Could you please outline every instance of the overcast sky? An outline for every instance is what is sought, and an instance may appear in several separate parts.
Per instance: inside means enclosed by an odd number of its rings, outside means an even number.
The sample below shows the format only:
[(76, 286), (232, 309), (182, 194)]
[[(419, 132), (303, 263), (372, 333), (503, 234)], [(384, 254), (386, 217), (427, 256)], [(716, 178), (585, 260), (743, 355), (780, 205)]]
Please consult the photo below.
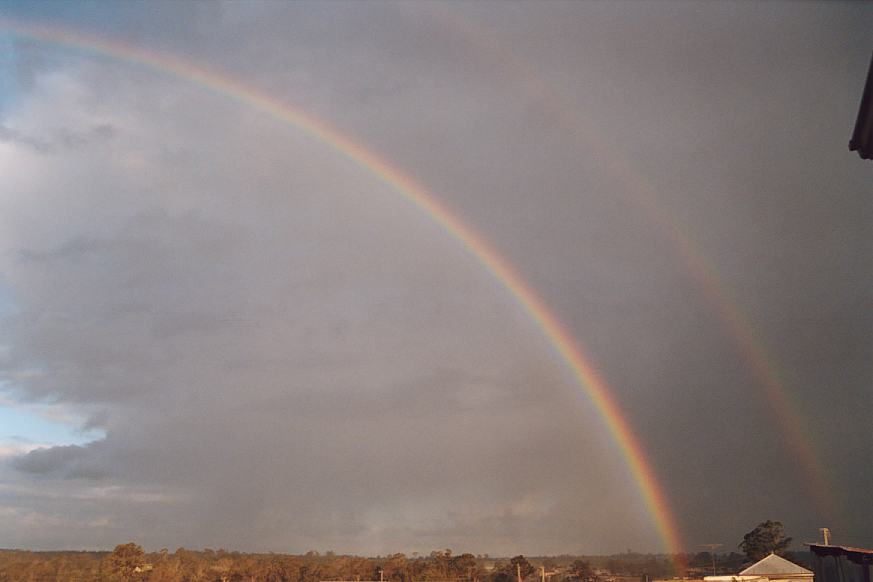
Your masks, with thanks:
[[(294, 126), (190, 81), (91, 51), (16, 36), (0, 30), (0, 547), (103, 548), (132, 539), (145, 546), (374, 553), (444, 549), (496, 554), (663, 550), (663, 545), (614, 440), (552, 346), (509, 293), (458, 241), (376, 176)], [(834, 542), (873, 547), (873, 435), (873, 165), (847, 150), (873, 45), (873, 5), (858, 3), (78, 3), (0, 3), (0, 16), (19, 23), (42, 24), (203, 65), (321, 119), (423, 184), (511, 263), (587, 351), (638, 438), (670, 504), (686, 548), (720, 542), (730, 551), (759, 521), (781, 519), (798, 542), (818, 539), (817, 527), (830, 526)], [(767, 396), (755, 359), (777, 377), (786, 408)], [(827, 483), (823, 500), (799, 447)], [(784, 431), (786, 409), (801, 428), (801, 440)], [(709, 265), (709, 274), (691, 266), (689, 256)]]

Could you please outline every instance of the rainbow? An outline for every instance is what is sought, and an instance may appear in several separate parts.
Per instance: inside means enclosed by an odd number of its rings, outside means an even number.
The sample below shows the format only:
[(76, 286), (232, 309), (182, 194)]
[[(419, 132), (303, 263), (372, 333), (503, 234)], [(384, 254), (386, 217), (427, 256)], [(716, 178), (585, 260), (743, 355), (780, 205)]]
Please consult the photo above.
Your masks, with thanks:
[(674, 217), (665, 212), (657, 200), (657, 193), (626, 160), (624, 156), (602, 140), (589, 137), (602, 134), (579, 117), (578, 109), (538, 75), (536, 68), (528, 64), (494, 39), (478, 24), (463, 16), (449, 4), (427, 4), (430, 14), (486, 58), (489, 66), (500, 66), (533, 101), (548, 108), (555, 118), (561, 120), (562, 127), (599, 152), (598, 159), (611, 161), (607, 169), (626, 186), (621, 191), (634, 206), (642, 209), (648, 219), (665, 235), (676, 250), (686, 269), (733, 340), (750, 370), (752, 378), (761, 389), (771, 409), (787, 447), (798, 461), (798, 468), (819, 516), (828, 523), (841, 523), (841, 516), (820, 454), (804, 428), (805, 422), (781, 378), (778, 364), (770, 355), (752, 323), (720, 279), (717, 269)]
[[(575, 382), (587, 395), (615, 442), (636, 484), (642, 499), (666, 551), (672, 554), (682, 554), (684, 547), (667, 500), (637, 438), (605, 383), (579, 345), (542, 300), (514, 268), (475, 231), (412, 178), (376, 154), (321, 120), (311, 116), (297, 107), (226, 75), (168, 54), (149, 51), (114, 40), (84, 35), (67, 30), (0, 19), (0, 31), (13, 36), (66, 47), (135, 64), (191, 82), (269, 115), (299, 130), (334, 150), (365, 171), (375, 176), (427, 215), (468, 250), (489, 273), (510, 293), (551, 344), (572, 375)], [(676, 565), (681, 571), (684, 567), (679, 557)]]

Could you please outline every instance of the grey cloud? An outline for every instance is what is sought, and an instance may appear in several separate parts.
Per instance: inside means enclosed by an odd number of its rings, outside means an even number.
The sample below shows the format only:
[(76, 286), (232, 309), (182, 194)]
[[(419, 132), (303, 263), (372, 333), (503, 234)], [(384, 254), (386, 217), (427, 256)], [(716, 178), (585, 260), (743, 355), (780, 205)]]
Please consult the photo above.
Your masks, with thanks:
[(63, 479), (75, 478), (80, 479), (98, 479), (105, 477), (105, 473), (95, 467), (93, 463), (88, 463), (88, 453), (87, 448), (75, 445), (67, 445), (34, 450), (22, 456), (13, 459), (13, 467), (21, 472), (45, 476), (54, 476)]
[(70, 148), (79, 147), (94, 142), (110, 140), (115, 136), (116, 130), (111, 124), (103, 123), (83, 132), (76, 132), (68, 130), (63, 130), (58, 133), (57, 141), (65, 147)]
[[(527, 315), (464, 249), (390, 188), (294, 127), (191, 84), (122, 63), (75, 59), (54, 71), (74, 88), (75, 99), (58, 99), (59, 88), (36, 77), (26, 101), (36, 112), (13, 119), (26, 135), (56, 135), (56, 127), (99, 128), (112, 148), (67, 146), (3, 170), (12, 193), (0, 212), (0, 265), (17, 307), (3, 322), (4, 378), (22, 398), (53, 398), (82, 410), (88, 426), (105, 429), (106, 439), (86, 447), (37, 450), (0, 469), (0, 502), (39, 517), (28, 529), (11, 522), (0, 533), (22, 546), (65, 547), (84, 539), (109, 546), (132, 533), (151, 547), (180, 545), (287, 551), (316, 548), (379, 553), (449, 547), (490, 553), (658, 550), (659, 542), (633, 480), (595, 410)], [(511, 4), (416, 5), (320, 3), (184, 6), (178, 28), (164, 26), (169, 14), (137, 13), (135, 41), (211, 65), (334, 124), (418, 179), (512, 262), (584, 347), (638, 434), (689, 544), (737, 540), (761, 519), (782, 519), (797, 539), (814, 537), (821, 521), (764, 394), (711, 298), (702, 291), (670, 234), (634, 199), (640, 184), (709, 260), (738, 308), (745, 312), (803, 418), (842, 505), (861, 507), (872, 482), (854, 461), (870, 457), (871, 440), (858, 436), (870, 410), (870, 241), (869, 169), (846, 153), (847, 128), (870, 52), (858, 49), (873, 15), (862, 5)], [(869, 513), (859, 508), (839, 527), (848, 538), (865, 536)], [(20, 493), (33, 484), (41, 498)]]
[(90, 253), (96, 253), (109, 248), (108, 242), (86, 237), (77, 237), (68, 241), (58, 248), (46, 251), (41, 251), (29, 249), (22, 249), (17, 253), (21, 261), (28, 262), (40, 262), (74, 260)]
[(56, 153), (60, 149), (72, 149), (84, 146), (91, 143), (109, 140), (114, 136), (115, 130), (111, 124), (101, 124), (85, 131), (77, 131), (69, 129), (62, 129), (54, 131), (49, 137), (36, 137), (5, 126), (0, 125), (0, 141), (26, 147), (41, 154), (49, 154)]
[(25, 146), (39, 152), (46, 152), (50, 150), (50, 145), (46, 142), (31, 136), (25, 135), (20, 132), (10, 128), (0, 125), (0, 141)]

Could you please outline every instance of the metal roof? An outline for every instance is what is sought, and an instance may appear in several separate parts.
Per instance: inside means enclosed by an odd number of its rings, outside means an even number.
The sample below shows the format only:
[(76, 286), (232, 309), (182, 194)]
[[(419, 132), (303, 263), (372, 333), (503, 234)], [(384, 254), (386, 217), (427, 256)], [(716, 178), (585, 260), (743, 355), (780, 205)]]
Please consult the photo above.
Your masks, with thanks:
[(740, 576), (795, 577), (813, 577), (813, 572), (775, 554), (770, 554), (751, 566), (740, 572)]
[(873, 564), (873, 549), (868, 549), (852, 547), (814, 544), (808, 544), (811, 552), (819, 556), (845, 556), (853, 562), (860, 564)]
[(873, 59), (871, 59), (871, 64), (869, 69), (853, 134), (849, 144), (849, 150), (858, 152), (859, 156), (863, 159), (873, 159)]

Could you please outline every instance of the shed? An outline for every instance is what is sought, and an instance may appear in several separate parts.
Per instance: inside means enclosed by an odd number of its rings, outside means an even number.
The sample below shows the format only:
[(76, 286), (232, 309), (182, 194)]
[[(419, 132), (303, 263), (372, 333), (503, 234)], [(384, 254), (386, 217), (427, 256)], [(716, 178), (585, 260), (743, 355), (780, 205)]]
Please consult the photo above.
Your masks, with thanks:
[(809, 548), (813, 556), (813, 567), (816, 575), (821, 582), (871, 582), (871, 577), (870, 569), (873, 564), (873, 549), (817, 544), (810, 544)]

